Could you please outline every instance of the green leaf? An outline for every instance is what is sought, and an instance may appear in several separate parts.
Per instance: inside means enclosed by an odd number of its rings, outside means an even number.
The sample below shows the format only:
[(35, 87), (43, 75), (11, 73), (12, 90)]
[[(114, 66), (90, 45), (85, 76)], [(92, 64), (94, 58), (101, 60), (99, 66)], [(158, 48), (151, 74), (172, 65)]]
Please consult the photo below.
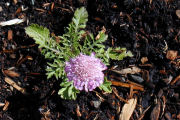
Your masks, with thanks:
[(55, 73), (55, 71), (51, 71), (53, 72), (48, 72), (48, 73), (47, 76), (48, 74), (47, 79), (48, 79), (52, 77)]
[(31, 24), (30, 26), (25, 28), (25, 30), (26, 34), (27, 34), (35, 40), (35, 43), (41, 45), (38, 47), (44, 47), (46, 40), (47, 42), (50, 38), (50, 33), (48, 29), (43, 27), (36, 24)]
[(109, 58), (115, 60), (122, 60), (126, 57), (132, 57), (133, 56), (131, 52), (129, 50), (127, 53), (126, 48), (122, 48), (118, 47), (119, 48), (108, 48), (108, 50), (107, 50)]
[(111, 93), (112, 91), (111, 84), (113, 84), (109, 81), (108, 81), (106, 77), (104, 78), (104, 82), (100, 87), (99, 86), (100, 90), (106, 91), (104, 92)]
[(75, 26), (75, 32), (78, 32), (78, 29), (81, 29), (86, 27), (86, 23), (88, 20), (88, 14), (85, 8), (83, 7), (76, 9), (75, 14), (74, 12), (74, 16), (72, 20), (72, 21)]
[(73, 85), (73, 82), (69, 82), (65, 81), (61, 83), (60, 86), (63, 87), (59, 90), (58, 94), (62, 97), (61, 98), (65, 99), (74, 100), (77, 98), (77, 95), (80, 91), (76, 89)]
[(107, 35), (103, 32), (101, 30), (97, 36), (99, 36), (95, 39), (97, 39), (96, 42), (97, 43), (102, 43), (106, 41), (108, 37), (108, 35)]

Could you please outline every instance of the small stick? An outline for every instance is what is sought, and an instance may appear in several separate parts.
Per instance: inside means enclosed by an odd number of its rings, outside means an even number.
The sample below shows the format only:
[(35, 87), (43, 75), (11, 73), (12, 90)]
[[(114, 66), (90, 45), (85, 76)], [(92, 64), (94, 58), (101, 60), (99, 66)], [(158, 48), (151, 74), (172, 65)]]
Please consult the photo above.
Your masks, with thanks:
[(151, 105), (145, 109), (138, 119), (138, 120), (142, 120), (143, 119), (146, 112), (150, 109)]
[(171, 83), (171, 85), (174, 85), (179, 79), (180, 81), (180, 75), (176, 77)]
[(124, 102), (128, 104), (128, 101), (118, 95), (118, 92), (116, 88), (114, 87), (112, 87), (112, 89), (114, 93), (119, 100)]
[(104, 102), (106, 100), (96, 91), (92, 91), (95, 92), (97, 97), (99, 98), (101, 102)]
[[(122, 83), (124, 82), (111, 81), (112, 85), (124, 87), (129, 88), (131, 88), (129, 87), (133, 84)], [(133, 89), (136, 90), (144, 91), (144, 88), (142, 87), (133, 85)]]
[(22, 88), (14, 82), (14, 81), (7, 77), (5, 77), (5, 82), (7, 83), (19, 91), (24, 94), (26, 93), (24, 88)]
[(137, 83), (133, 82), (129, 80), (126, 81), (130, 84), (131, 84), (135, 86), (142, 87), (143, 89), (143, 86)]
[(133, 89), (134, 86), (132, 85), (130, 85), (130, 93), (129, 98), (131, 99), (133, 95), (134, 94)]

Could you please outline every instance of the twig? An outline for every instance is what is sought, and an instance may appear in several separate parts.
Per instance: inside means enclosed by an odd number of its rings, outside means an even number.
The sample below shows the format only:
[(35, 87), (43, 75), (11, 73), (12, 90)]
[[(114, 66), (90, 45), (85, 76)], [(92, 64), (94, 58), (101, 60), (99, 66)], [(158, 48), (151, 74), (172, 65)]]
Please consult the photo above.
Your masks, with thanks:
[[(122, 83), (124, 82), (111, 81), (112, 83), (112, 85), (119, 86), (123, 87), (130, 88), (130, 86), (133, 84)], [(133, 89), (137, 90), (144, 91), (144, 88), (142, 87), (133, 85)]]
[(151, 105), (145, 109), (138, 119), (138, 120), (142, 120), (146, 112), (148, 111), (151, 106)]
[(128, 104), (128, 101), (118, 95), (118, 92), (116, 88), (114, 87), (112, 87), (112, 89), (114, 93), (119, 100), (124, 102)]
[(180, 81), (180, 75), (176, 77), (171, 83), (171, 85), (174, 85), (179, 79)]

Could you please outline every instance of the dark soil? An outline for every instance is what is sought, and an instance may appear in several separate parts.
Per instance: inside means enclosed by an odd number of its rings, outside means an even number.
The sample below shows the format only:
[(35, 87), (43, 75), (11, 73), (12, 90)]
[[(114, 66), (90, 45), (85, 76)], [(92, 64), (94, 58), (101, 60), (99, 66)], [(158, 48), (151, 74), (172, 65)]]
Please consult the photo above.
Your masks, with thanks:
[[(114, 92), (110, 94), (105, 94), (98, 89), (92, 92), (81, 92), (78, 96), (77, 100), (64, 100), (60, 98), (57, 93), (60, 88), (60, 80), (53, 79), (47, 80), (45, 73), (46, 65), (47, 60), (41, 54), (33, 39), (29, 38), (25, 33), (24, 28), (33, 23), (47, 27), (50, 31), (56, 35), (63, 35), (65, 27), (69, 24), (76, 8), (84, 6), (88, 9), (89, 19), (86, 30), (91, 32), (95, 35), (105, 26), (108, 36), (107, 46), (115, 47), (116, 46), (125, 47), (133, 53), (134, 57), (125, 59), (121, 61), (111, 61), (109, 68), (117, 66), (117, 70), (125, 69), (131, 66), (139, 67), (143, 71), (139, 73), (124, 75), (115, 74), (109, 70), (109, 80), (113, 80), (131, 84), (128, 80), (139, 84), (143, 86), (145, 90), (136, 92), (131, 96), (130, 88), (114, 85), (113, 87), (117, 89), (119, 96), (126, 100), (136, 97), (138, 101), (130, 120), (159, 120), (171, 120), (180, 119), (180, 77), (178, 77), (180, 74), (180, 44), (180, 17), (176, 14), (176, 10), (180, 9), (180, 1), (176, 0), (0, 0), (0, 22), (10, 20), (16, 18), (26, 18), (26, 22), (16, 25), (0, 27), (0, 103), (5, 105), (0, 106), (0, 119), (3, 120), (118, 120), (123, 106), (125, 102), (118, 99)], [(23, 94), (8, 84), (5, 80), (6, 75), (4, 70), (10, 69), (21, 75), (17, 77), (13, 76), (9, 76), (13, 81), (26, 90), (26, 94)], [(171, 50), (178, 53), (174, 59), (167, 57), (167, 53)], [(148, 61), (144, 64), (140, 61), (147, 56)], [(8, 31), (12, 31), (12, 39), (8, 38)], [(22, 7), (27, 10), (21, 10)], [(140, 80), (144, 80), (140, 84)], [(101, 96), (104, 100), (100, 100)], [(17, 1), (16, 5), (14, 1)]]

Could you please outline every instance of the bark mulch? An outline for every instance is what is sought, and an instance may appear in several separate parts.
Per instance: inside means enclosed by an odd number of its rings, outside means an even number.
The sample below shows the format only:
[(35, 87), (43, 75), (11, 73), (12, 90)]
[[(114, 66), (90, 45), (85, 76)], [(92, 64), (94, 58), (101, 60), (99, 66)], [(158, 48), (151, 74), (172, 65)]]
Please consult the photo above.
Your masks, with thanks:
[[(26, 20), (21, 24), (6, 26), (0, 26), (0, 116), (0, 120), (129, 120), (180, 120), (180, 55), (180, 1), (176, 0), (0, 0), (0, 22), (17, 18)], [(63, 35), (64, 29), (71, 21), (75, 9), (85, 5), (89, 15), (86, 31), (90, 31), (95, 35), (105, 26), (108, 35), (108, 39), (105, 45), (113, 47), (125, 47), (133, 53), (134, 57), (125, 59), (121, 61), (111, 61), (108, 72), (108, 79), (112, 81), (113, 93), (107, 94), (97, 89), (92, 92), (81, 92), (78, 96), (77, 100), (64, 100), (60, 98), (57, 93), (60, 88), (59, 84), (62, 80), (51, 79), (47, 80), (45, 73), (46, 65), (47, 60), (41, 54), (33, 39), (29, 38), (25, 33), (24, 28), (33, 23), (41, 25), (50, 29), (50, 32), (56, 35)]]

